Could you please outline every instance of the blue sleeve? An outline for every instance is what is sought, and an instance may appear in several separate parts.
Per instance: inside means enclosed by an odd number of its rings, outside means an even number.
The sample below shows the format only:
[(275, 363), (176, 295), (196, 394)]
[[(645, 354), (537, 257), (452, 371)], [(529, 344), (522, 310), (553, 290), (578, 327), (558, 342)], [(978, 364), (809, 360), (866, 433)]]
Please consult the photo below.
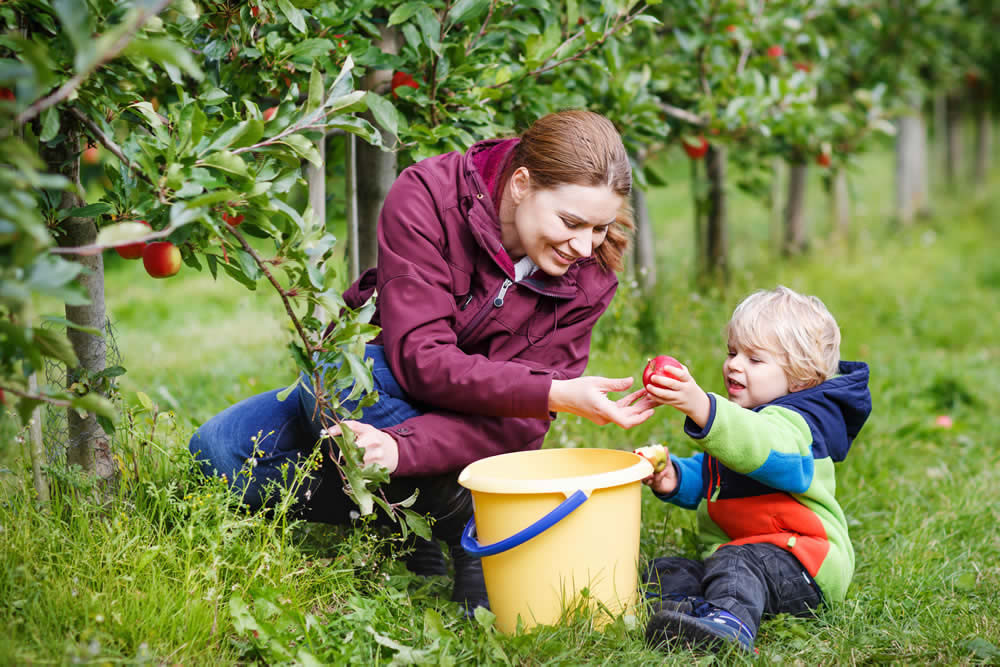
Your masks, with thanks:
[(702, 473), (704, 453), (699, 452), (689, 457), (681, 458), (671, 455), (671, 462), (674, 466), (678, 477), (678, 485), (673, 493), (666, 495), (655, 494), (662, 500), (687, 509), (696, 509), (705, 493), (705, 481)]

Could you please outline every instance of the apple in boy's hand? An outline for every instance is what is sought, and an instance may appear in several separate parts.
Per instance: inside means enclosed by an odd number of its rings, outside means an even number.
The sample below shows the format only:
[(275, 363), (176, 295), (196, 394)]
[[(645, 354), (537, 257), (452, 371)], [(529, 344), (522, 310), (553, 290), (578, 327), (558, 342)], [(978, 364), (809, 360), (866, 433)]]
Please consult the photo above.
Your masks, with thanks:
[(655, 474), (665, 469), (668, 463), (668, 459), (665, 448), (661, 445), (651, 445), (634, 449), (633, 453), (646, 458), (653, 466)]
[(642, 378), (644, 386), (649, 385), (653, 375), (671, 375), (665, 370), (669, 367), (683, 368), (682, 364), (673, 357), (665, 355), (659, 355), (649, 360), (643, 372)]

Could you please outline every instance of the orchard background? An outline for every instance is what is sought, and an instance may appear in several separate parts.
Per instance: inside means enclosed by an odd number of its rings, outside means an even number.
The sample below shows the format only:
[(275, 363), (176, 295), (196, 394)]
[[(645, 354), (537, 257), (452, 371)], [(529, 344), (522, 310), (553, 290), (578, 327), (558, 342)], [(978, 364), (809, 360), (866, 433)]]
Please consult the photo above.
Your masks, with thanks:
[[(876, 410), (838, 476), (859, 560), (849, 599), (808, 622), (784, 618), (763, 625), (758, 661), (995, 663), (1000, 657), (998, 458), (995, 316), (1000, 280), (995, 238), (1000, 201), (992, 154), (1000, 11), (986, 1), (852, 1), (510, 2), (499, 0), (382, 3), (35, 0), (0, 3), (0, 599), (0, 654), (6, 662), (579, 663), (644, 663), (664, 657), (641, 646), (642, 618), (618, 618), (601, 633), (582, 612), (563, 625), (508, 638), (493, 632), (489, 613), (465, 622), (447, 599), (448, 581), (414, 579), (394, 558), (400, 541), (373, 529), (345, 530), (293, 522), (283, 507), (270, 516), (248, 516), (193, 468), (185, 446), (196, 425), (237, 400), (315, 372), (317, 361), (336, 362), (340, 380), (371, 386), (360, 352), (373, 334), (369, 308), (343, 313), (339, 292), (375, 258), (374, 229), (381, 201), (399, 169), (424, 157), (521, 130), (545, 112), (586, 107), (613, 119), (634, 158), (638, 241), (620, 292), (595, 333), (589, 373), (637, 377), (647, 356), (676, 355), (712, 390), (722, 358), (720, 331), (735, 303), (750, 290), (780, 283), (821, 296), (842, 325), (845, 357), (869, 362)], [(665, 411), (629, 432), (559, 417), (545, 446), (631, 448), (658, 441), (686, 454), (678, 418)], [(694, 554), (691, 516), (646, 497), (642, 554)], [(342, 469), (364, 516), (391, 511), (405, 530), (426, 531), (422, 519), (383, 502), (378, 472), (360, 469), (352, 443)]]

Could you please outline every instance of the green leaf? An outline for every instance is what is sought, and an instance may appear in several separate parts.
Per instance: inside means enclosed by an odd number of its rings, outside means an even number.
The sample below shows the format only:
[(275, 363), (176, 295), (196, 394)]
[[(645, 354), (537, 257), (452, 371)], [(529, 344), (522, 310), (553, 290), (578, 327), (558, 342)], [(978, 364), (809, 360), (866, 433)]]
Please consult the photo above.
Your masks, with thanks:
[(483, 15), (490, 4), (490, 0), (458, 0), (451, 8), (448, 13), (448, 19), (453, 23), (463, 23)]
[(301, 11), (294, 6), (289, 0), (277, 0), (278, 7), (297, 31), (301, 33), (306, 33), (306, 28), (305, 19)]
[(58, 135), (60, 127), (58, 107), (54, 106), (45, 110), (42, 114), (42, 131), (38, 138), (44, 142), (49, 142)]
[(292, 134), (281, 139), (278, 143), (286, 145), (293, 149), (300, 157), (308, 161), (316, 167), (322, 167), (323, 161), (318, 150), (314, 144), (303, 136), (298, 134)]
[(118, 412), (113, 403), (107, 398), (95, 392), (90, 392), (84, 395), (71, 399), (72, 406), (78, 410), (106, 417), (111, 420), (113, 424), (117, 424), (118, 416)]
[(67, 367), (73, 368), (79, 365), (79, 360), (67, 336), (62, 332), (49, 329), (33, 329), (33, 336), (36, 344), (42, 354), (60, 361), (67, 365)]
[(60, 219), (73, 218), (93, 218), (108, 213), (112, 210), (110, 205), (102, 202), (88, 205), (81, 207), (69, 209), (61, 211), (59, 215)]
[(136, 392), (136, 396), (139, 402), (143, 408), (150, 412), (154, 412), (154, 405), (153, 403), (147, 394), (141, 391)]
[(397, 121), (398, 113), (393, 104), (385, 98), (368, 90), (365, 94), (365, 100), (369, 109), (372, 113), (377, 124), (396, 138), (398, 135), (398, 125)]
[(315, 111), (323, 105), (324, 93), (323, 77), (318, 67), (314, 63), (310, 76), (306, 114), (310, 114)]
[(401, 509), (404, 519), (408, 527), (417, 535), (427, 540), (433, 540), (431, 528), (425, 516), (408, 509)]
[(349, 365), (353, 379), (356, 383), (360, 383), (361, 386), (366, 393), (373, 391), (373, 380), (370, 370), (362, 359), (357, 355), (345, 349), (343, 354)]
[(197, 81), (203, 80), (204, 74), (192, 55), (190, 49), (181, 44), (165, 38), (137, 38), (128, 45), (124, 52), (129, 55), (147, 58), (154, 63), (165, 66), (171, 65), (183, 71)]
[(130, 221), (111, 225), (101, 228), (96, 239), (95, 243), (102, 246), (113, 247), (123, 243), (135, 241), (150, 234), (151, 230), (149, 226), (136, 222)]
[(387, 25), (391, 27), (407, 21), (426, 5), (424, 2), (406, 2), (391, 13), (388, 20)]
[(201, 160), (201, 164), (221, 170), (243, 178), (249, 178), (249, 175), (246, 164), (239, 156), (229, 151), (219, 151), (208, 156)]

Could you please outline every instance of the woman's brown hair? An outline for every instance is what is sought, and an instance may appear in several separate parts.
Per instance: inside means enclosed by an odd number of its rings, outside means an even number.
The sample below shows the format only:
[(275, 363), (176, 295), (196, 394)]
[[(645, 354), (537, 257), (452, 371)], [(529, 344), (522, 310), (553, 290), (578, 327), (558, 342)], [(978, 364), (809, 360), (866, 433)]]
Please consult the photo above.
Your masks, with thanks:
[(634, 225), (630, 203), (632, 172), (628, 156), (619, 134), (611, 121), (599, 114), (582, 110), (568, 110), (549, 114), (539, 119), (523, 133), (504, 174), (504, 181), (517, 169), (523, 166), (528, 170), (534, 187), (547, 189), (569, 184), (585, 186), (606, 186), (623, 198), (623, 205), (603, 242), (594, 252), (596, 259), (606, 269), (621, 271), (624, 267), (624, 255), (628, 248)]

